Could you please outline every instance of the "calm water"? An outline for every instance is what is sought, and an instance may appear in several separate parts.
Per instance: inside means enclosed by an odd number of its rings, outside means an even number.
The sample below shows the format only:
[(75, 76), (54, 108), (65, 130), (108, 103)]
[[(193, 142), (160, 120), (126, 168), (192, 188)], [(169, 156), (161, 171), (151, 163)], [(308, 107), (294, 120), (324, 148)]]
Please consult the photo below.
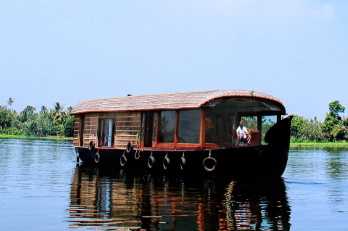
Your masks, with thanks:
[(348, 150), (291, 150), (289, 163), (283, 178), (275, 182), (243, 182), (230, 179), (190, 177), (156, 176), (131, 172), (85, 168), (75, 164), (75, 153), (70, 142), (31, 140), (0, 139), (0, 220), (1, 230), (155, 230), (348, 230)]

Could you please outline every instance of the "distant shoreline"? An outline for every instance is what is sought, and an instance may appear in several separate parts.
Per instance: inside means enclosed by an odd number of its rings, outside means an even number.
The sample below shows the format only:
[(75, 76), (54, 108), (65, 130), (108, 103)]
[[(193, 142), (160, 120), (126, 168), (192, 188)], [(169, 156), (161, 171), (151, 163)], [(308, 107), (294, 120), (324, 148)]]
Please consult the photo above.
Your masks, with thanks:
[(69, 141), (71, 141), (74, 139), (71, 137), (56, 136), (38, 137), (34, 137), (22, 135), (14, 135), (0, 134), (0, 138), (9, 139), (34, 139), (51, 140)]
[(301, 143), (299, 142), (294, 143), (290, 143), (290, 148), (344, 148), (348, 149), (348, 142), (344, 141), (340, 142), (305, 142)]

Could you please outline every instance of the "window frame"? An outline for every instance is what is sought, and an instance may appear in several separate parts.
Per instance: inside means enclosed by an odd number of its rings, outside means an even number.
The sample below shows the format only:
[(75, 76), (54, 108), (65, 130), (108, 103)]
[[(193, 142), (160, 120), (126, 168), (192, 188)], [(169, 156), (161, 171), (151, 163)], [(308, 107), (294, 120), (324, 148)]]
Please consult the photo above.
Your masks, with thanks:
[[(153, 147), (162, 148), (171, 148), (175, 149), (178, 148), (183, 149), (188, 148), (195, 148), (202, 147), (203, 141), (204, 143), (204, 138), (202, 138), (203, 132), (202, 117), (203, 119), (203, 110), (200, 108), (195, 108), (191, 109), (169, 110), (157, 111), (155, 114), (155, 118), (157, 115), (157, 119), (156, 123), (154, 120), (154, 126), (158, 127), (154, 129), (154, 133), (156, 130), (156, 140), (153, 140)], [(179, 120), (180, 112), (184, 110), (198, 110), (200, 115), (199, 118), (199, 133), (198, 142), (196, 143), (180, 143), (178, 138), (179, 134)], [(160, 140), (161, 126), (161, 113), (164, 111), (174, 111), (174, 142), (170, 143), (171, 142), (161, 142)]]

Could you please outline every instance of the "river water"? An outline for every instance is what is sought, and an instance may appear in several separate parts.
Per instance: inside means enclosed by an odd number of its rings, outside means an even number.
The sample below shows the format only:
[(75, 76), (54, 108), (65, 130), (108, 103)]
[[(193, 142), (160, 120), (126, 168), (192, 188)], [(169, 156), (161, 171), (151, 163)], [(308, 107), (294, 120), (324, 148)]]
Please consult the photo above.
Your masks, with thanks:
[(75, 162), (75, 153), (71, 142), (34, 140), (0, 139), (0, 230), (152, 230), (348, 230), (348, 150), (330, 149), (290, 150), (288, 166), (281, 180), (269, 181), (244, 181), (213, 177), (183, 176), (158, 176), (150, 174), (116, 170), (105, 170), (80, 166)]

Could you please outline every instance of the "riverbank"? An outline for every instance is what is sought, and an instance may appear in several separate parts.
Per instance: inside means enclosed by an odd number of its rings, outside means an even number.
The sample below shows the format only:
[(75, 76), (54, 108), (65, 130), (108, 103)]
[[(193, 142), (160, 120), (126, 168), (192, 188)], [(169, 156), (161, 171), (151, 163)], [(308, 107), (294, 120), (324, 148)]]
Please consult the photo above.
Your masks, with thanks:
[(310, 142), (306, 143), (302, 142), (304, 143), (292, 143), (290, 144), (290, 148), (347, 148), (348, 150), (348, 142)]
[(51, 140), (61, 140), (68, 141), (74, 139), (71, 137), (55, 136), (38, 137), (34, 137), (22, 135), (14, 135), (0, 134), (0, 138), (9, 139), (34, 139)]

